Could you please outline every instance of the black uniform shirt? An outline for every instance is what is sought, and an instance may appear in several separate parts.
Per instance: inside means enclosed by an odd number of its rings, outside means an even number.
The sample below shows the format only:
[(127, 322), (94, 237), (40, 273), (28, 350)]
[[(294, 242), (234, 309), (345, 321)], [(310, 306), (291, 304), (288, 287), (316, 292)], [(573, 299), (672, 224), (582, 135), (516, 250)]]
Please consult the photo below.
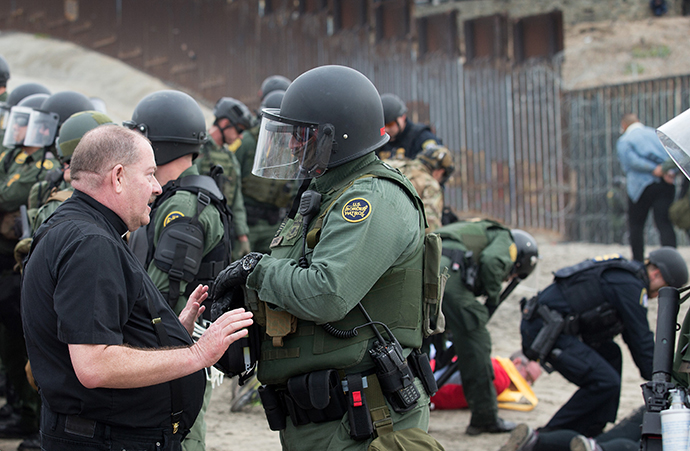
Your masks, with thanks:
[[(127, 230), (125, 223), (112, 211), (82, 192), (75, 191), (74, 195), (60, 206), (52, 217), (37, 232), (37, 236), (55, 224), (40, 240), (35, 248), (25, 269), (22, 293), (22, 316), (30, 362), (44, 401), (53, 412), (75, 415), (123, 427), (171, 427), (171, 392), (169, 383), (134, 389), (88, 389), (81, 385), (73, 369), (67, 344), (129, 345), (139, 348), (159, 348), (146, 300), (151, 298), (174, 347), (191, 344), (191, 338), (121, 237)], [(203, 370), (184, 378), (182, 394), (184, 410), (181, 427), (190, 428), (201, 406), (205, 385)]]

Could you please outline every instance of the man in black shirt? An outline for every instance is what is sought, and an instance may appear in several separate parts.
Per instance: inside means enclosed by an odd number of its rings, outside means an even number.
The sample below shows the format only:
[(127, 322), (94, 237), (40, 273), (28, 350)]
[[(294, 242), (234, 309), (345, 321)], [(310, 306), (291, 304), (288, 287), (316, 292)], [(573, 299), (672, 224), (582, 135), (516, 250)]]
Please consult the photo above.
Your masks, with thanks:
[(149, 223), (150, 198), (162, 192), (154, 175), (156, 167), (150, 142), (141, 134), (112, 124), (93, 129), (83, 137), (72, 156), (70, 169), (75, 192), (35, 234), (33, 250), (25, 269), (22, 296), (22, 316), (30, 362), (42, 396), (41, 435), (43, 450), (150, 448), (179, 451), (181, 440), (193, 422), (201, 406), (205, 383), (202, 369), (213, 365), (232, 342), (247, 334), (245, 328), (251, 324), (251, 313), (235, 310), (218, 319), (194, 345), (190, 335), (195, 320), (204, 311), (200, 304), (207, 296), (208, 287), (200, 286), (193, 292), (178, 319), (122, 238), (127, 233)]

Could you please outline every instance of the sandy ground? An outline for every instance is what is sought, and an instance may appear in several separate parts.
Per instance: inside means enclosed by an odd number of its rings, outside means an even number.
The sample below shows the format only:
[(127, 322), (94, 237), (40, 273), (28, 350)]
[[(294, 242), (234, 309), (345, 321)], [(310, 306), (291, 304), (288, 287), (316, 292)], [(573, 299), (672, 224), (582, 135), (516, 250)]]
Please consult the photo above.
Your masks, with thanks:
[[(31, 81), (43, 83), (54, 91), (73, 89), (103, 99), (112, 118), (117, 122), (128, 119), (136, 103), (148, 93), (167, 88), (164, 84), (115, 60), (65, 43), (21, 34), (0, 32), (0, 49), (11, 65), (12, 71), (9, 88)], [(521, 297), (531, 295), (551, 282), (551, 271), (596, 255), (616, 253), (631, 257), (627, 246), (560, 242), (558, 237), (538, 233), (541, 260), (535, 273), (520, 286), (497, 311), (489, 324), (494, 346), (494, 355), (507, 357), (520, 347), (518, 302)], [(207, 417), (208, 424), (207, 449), (213, 451), (240, 449), (273, 450), (280, 448), (277, 434), (269, 430), (260, 407), (254, 407), (238, 413), (230, 413), (229, 408), (233, 384), (226, 382), (214, 391), (213, 398)], [(591, 73), (575, 66), (563, 70), (572, 84), (591, 83), (607, 70), (599, 62), (602, 48), (619, 49), (622, 54), (632, 50), (635, 42), (642, 42), (638, 32), (647, 32), (647, 22), (621, 26), (630, 38), (619, 38), (617, 29), (620, 24), (590, 24), (567, 36), (566, 44), (573, 47), (565, 55), (568, 64), (579, 59), (578, 51), (590, 57)], [(468, 436), (463, 433), (469, 421), (469, 410), (456, 411), (434, 411), (431, 415), (430, 432), (449, 450), (497, 450), (507, 438), (507, 434)], [(533, 387), (539, 399), (539, 405), (532, 412), (500, 411), (502, 418), (535, 426), (544, 425), (551, 416), (574, 392), (575, 387), (556, 373), (542, 376)], [(658, 19), (648, 24), (682, 33), (683, 39), (670, 37), (663, 33), (652, 33), (653, 37), (643, 42), (655, 43), (664, 38), (662, 45), (672, 45), (670, 56), (659, 59), (675, 73), (690, 73), (690, 58), (675, 58), (682, 51), (675, 48), (685, 43), (690, 21), (686, 18), (674, 19)], [(643, 382), (626, 348), (622, 345), (624, 351), (623, 388), (619, 419), (643, 403), (639, 386)], [(0, 450), (14, 450), (20, 440), (0, 440)], [(656, 305), (653, 301), (650, 305), (649, 319), (654, 329)], [(690, 262), (690, 247), (679, 249), (686, 260)], [(609, 73), (617, 72), (621, 63), (611, 61)], [(604, 38), (614, 35), (616, 44), (606, 45)], [(204, 109), (209, 120), (210, 112)]]

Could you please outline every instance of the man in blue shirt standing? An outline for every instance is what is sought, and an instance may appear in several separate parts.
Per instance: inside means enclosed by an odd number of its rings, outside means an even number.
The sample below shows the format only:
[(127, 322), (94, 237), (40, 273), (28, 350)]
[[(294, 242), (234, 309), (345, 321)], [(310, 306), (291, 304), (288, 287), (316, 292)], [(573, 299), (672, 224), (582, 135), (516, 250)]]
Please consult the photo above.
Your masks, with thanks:
[(643, 125), (635, 114), (625, 114), (621, 121), (621, 136), (617, 142), (617, 154), (626, 175), (628, 198), (628, 218), (633, 260), (644, 261), (644, 227), (650, 208), (653, 210), (655, 224), (658, 229), (662, 246), (676, 247), (676, 236), (668, 215), (668, 210), (675, 197), (675, 187), (673, 183), (675, 172), (665, 173), (662, 169), (662, 164), (668, 157), (653, 128)]

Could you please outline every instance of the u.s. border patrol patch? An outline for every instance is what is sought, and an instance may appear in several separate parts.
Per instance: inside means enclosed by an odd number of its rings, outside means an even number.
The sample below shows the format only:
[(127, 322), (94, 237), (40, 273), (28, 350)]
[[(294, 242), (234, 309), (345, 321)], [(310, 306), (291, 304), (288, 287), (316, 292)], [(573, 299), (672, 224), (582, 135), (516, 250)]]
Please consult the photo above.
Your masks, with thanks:
[(165, 217), (163, 225), (164, 227), (174, 220), (181, 217), (185, 217), (183, 216), (185, 215), (178, 211), (174, 211), (170, 213)]
[(371, 211), (371, 205), (366, 199), (362, 198), (355, 198), (348, 201), (344, 206), (342, 210), (342, 216), (345, 220), (349, 222), (356, 223), (360, 222), (364, 220), (370, 215)]
[(45, 160), (42, 164), (40, 161), (36, 162), (36, 167), (40, 169), (42, 165), (42, 167), (47, 170), (51, 170), (54, 166), (53, 162), (49, 160)]
[(648, 296), (646, 288), (643, 288), (641, 292), (639, 301), (640, 305), (646, 308), (648, 307)]

